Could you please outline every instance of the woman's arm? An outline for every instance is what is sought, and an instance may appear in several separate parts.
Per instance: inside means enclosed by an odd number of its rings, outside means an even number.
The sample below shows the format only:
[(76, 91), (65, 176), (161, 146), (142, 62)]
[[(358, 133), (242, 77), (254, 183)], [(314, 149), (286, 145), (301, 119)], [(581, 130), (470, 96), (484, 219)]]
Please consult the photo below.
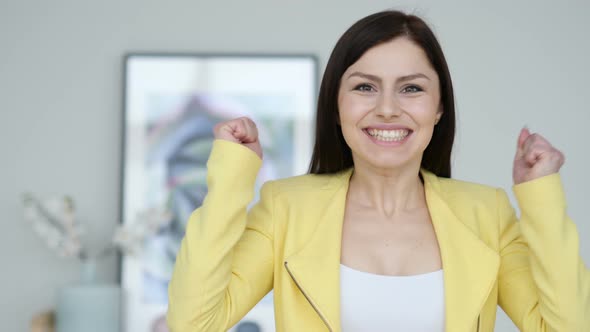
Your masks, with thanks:
[(499, 287), (499, 304), (521, 331), (590, 331), (590, 273), (585, 267), (579, 252), (579, 239), (575, 224), (567, 217), (565, 199), (559, 174), (553, 174), (516, 185), (514, 189), (521, 212), (520, 222), (517, 222), (515, 213), (504, 191), (498, 190), (500, 230), (500, 248), (501, 262), (498, 279)]
[(579, 237), (575, 224), (567, 217), (565, 197), (560, 177), (558, 173), (565, 160), (564, 155), (539, 134), (531, 134), (527, 128), (523, 128), (519, 135), (513, 170), (514, 190), (521, 212), (520, 222), (517, 222), (514, 211), (503, 191), (499, 191), (500, 248), (501, 262), (499, 274), (499, 304), (522, 331), (590, 331), (590, 273), (584, 265), (579, 252)]
[(272, 289), (273, 271), (273, 224), (272, 183), (267, 183), (262, 187), (260, 201), (247, 214), (247, 207), (253, 198), (255, 179), (261, 165), (261, 160), (251, 149), (239, 144), (223, 140), (215, 140), (208, 164), (208, 193), (201, 207), (193, 213), (187, 225), (186, 233), (177, 257), (173, 274), (169, 289), (169, 306), (167, 316), (168, 324), (172, 332), (225, 331), (236, 323), (265, 295)]

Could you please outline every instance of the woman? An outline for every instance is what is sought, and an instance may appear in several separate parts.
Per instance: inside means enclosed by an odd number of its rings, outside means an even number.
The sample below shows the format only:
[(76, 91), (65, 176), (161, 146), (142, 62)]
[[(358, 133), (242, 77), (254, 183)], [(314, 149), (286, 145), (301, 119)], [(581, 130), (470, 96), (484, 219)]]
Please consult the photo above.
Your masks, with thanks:
[(214, 131), (216, 139), (208, 164), (209, 191), (203, 205), (192, 214), (177, 260), (169, 291), (168, 323), (173, 331), (226, 331), (250, 310), (263, 296), (273, 288), (277, 331), (493, 331), (497, 305), (501, 306), (522, 331), (586, 331), (590, 326), (590, 277), (580, 258), (576, 227), (565, 214), (565, 201), (558, 172), (564, 161), (564, 155), (539, 135), (524, 129), (519, 134), (513, 168), (514, 189), (522, 214), (519, 224), (505, 193), (499, 189), (450, 179), (450, 158), (455, 128), (453, 90), (445, 58), (433, 33), (420, 18), (392, 10), (371, 15), (354, 24), (339, 40), (328, 62), (322, 82), (318, 103), (316, 141), (309, 174), (264, 184), (259, 203), (247, 212), (262, 154), (255, 124), (246, 117), (218, 124)]

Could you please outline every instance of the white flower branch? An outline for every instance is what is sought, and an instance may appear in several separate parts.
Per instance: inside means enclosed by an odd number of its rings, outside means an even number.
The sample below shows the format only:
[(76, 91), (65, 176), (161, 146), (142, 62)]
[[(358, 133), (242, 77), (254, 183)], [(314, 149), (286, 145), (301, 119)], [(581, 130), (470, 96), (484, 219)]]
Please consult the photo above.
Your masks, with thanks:
[(75, 257), (82, 261), (89, 259), (101, 259), (120, 251), (126, 255), (140, 255), (142, 251), (145, 240), (170, 223), (173, 214), (163, 209), (152, 208), (139, 212), (135, 221), (126, 225), (118, 226), (115, 231), (111, 242), (96, 254), (91, 257), (88, 250), (82, 245), (81, 238), (84, 232), (82, 225), (76, 220), (75, 208), (73, 199), (67, 196), (45, 200), (41, 200), (28, 192), (23, 198), (25, 219), (30, 222), (35, 232), (43, 239), (49, 247), (63, 257)]

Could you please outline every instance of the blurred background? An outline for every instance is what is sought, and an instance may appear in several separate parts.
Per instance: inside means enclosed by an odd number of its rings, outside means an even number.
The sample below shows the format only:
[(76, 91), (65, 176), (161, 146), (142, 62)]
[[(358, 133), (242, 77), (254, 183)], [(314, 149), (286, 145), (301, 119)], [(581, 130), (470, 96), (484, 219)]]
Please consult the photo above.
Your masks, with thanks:
[[(335, 41), (355, 21), (373, 12), (391, 8), (413, 12), (430, 22), (442, 45), (454, 80), (458, 117), (458, 131), (454, 157), (454, 177), (501, 187), (511, 193), (511, 167), (519, 129), (524, 125), (546, 137), (566, 155), (567, 160), (562, 172), (571, 217), (577, 223), (581, 240), (581, 254), (586, 263), (590, 262), (590, 223), (582, 208), (589, 203), (590, 178), (586, 168), (590, 162), (588, 128), (590, 121), (590, 40), (586, 37), (590, 27), (590, 3), (582, 1), (499, 1), (475, 4), (471, 1), (302, 1), (292, 2), (262, 1), (123, 1), (80, 2), (70, 1), (37, 2), (0, 0), (0, 244), (0, 331), (29, 331), (34, 315), (56, 308), (58, 290), (80, 280), (81, 265), (74, 259), (58, 258), (35, 233), (24, 218), (22, 194), (31, 191), (45, 197), (66, 193), (75, 199), (77, 216), (85, 225), (84, 240), (90, 250), (97, 251), (112, 238), (120, 219), (123, 130), (123, 56), (131, 52), (165, 52), (249, 54), (311, 54), (317, 56), (320, 78)], [(97, 281), (118, 283), (120, 266), (116, 255), (109, 255), (94, 267)], [(500, 310), (496, 331), (516, 331), (511, 322)]]

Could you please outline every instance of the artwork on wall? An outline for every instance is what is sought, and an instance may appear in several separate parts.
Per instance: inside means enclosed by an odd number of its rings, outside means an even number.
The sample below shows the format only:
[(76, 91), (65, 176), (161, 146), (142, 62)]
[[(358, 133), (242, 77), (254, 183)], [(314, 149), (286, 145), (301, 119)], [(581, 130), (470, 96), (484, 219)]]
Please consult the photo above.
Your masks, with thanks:
[[(207, 192), (206, 179), (206, 162), (212, 146), (213, 136), (212, 128), (218, 122), (246, 115), (256, 121), (264, 153), (263, 165), (257, 179), (256, 193), (264, 181), (305, 173), (311, 156), (317, 75), (317, 62), (313, 56), (253, 55), (131, 54), (125, 57), (125, 74), (121, 221), (125, 224), (136, 220), (137, 215), (151, 211), (166, 211), (170, 221), (158, 224), (159, 229), (142, 243), (142, 254), (137, 257), (123, 256), (121, 266), (121, 284), (125, 293), (125, 309), (124, 330), (136, 332), (164, 331), (163, 317), (167, 307), (167, 289), (176, 256), (190, 213), (201, 204)], [(274, 331), (272, 298), (269, 294), (241, 321), (247, 326), (257, 325), (260, 331)]]

